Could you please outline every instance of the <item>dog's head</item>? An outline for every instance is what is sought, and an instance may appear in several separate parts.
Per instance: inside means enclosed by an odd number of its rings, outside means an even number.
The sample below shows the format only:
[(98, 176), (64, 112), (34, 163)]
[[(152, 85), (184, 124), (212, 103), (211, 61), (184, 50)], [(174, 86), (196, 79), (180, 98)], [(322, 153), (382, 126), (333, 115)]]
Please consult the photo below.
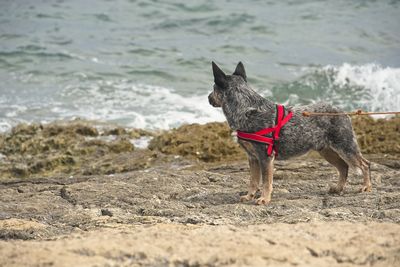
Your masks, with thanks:
[(222, 107), (226, 93), (243, 83), (246, 83), (247, 81), (246, 73), (242, 62), (238, 63), (234, 72), (232, 75), (227, 75), (212, 61), (212, 66), (215, 85), (214, 83), (213, 91), (208, 95), (209, 103), (214, 107)]

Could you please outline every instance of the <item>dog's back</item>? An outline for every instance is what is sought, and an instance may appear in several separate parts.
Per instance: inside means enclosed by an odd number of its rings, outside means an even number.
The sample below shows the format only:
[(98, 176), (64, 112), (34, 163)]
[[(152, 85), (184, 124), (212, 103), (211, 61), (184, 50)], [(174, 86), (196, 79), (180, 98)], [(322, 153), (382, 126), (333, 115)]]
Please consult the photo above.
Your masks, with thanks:
[(304, 106), (300, 106), (292, 108), (293, 116), (291, 120), (282, 128), (279, 146), (279, 154), (278, 158), (284, 159), (300, 155), (312, 150), (320, 151), (328, 147), (332, 147), (336, 150), (340, 150), (347, 154), (359, 153), (359, 149), (354, 139), (354, 134), (350, 118), (347, 116), (326, 116), (304, 117), (303, 114), (304, 111), (325, 113), (336, 113), (341, 112), (341, 110), (329, 104), (320, 102), (321, 103), (312, 104)]

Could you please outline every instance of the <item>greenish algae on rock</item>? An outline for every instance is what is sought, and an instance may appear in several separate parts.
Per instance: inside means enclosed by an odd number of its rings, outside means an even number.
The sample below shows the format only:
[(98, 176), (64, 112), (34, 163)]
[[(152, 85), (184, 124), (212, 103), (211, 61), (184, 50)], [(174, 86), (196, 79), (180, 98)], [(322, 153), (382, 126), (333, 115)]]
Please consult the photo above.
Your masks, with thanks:
[[(35, 124), (30, 125), (21, 124), (13, 128), (11, 132), (0, 135), (0, 178), (21, 177), (43, 177), (58, 174), (70, 175), (77, 174), (93, 175), (98, 174), (112, 174), (151, 167), (154, 162), (165, 164), (171, 163), (171, 158), (178, 156), (199, 163), (218, 163), (246, 159), (246, 155), (231, 135), (232, 132), (226, 123), (211, 122), (203, 125), (197, 124), (184, 125), (178, 128), (156, 134), (142, 129), (126, 129), (121, 127), (106, 125), (96, 128), (93, 123), (79, 120), (68, 122), (56, 122), (45, 125)], [(385, 163), (396, 166), (396, 162), (400, 156), (400, 115), (386, 120), (382, 119), (375, 120), (369, 117), (353, 117), (353, 124), (362, 152), (366, 154), (372, 153), (386, 156)], [(144, 136), (151, 138), (148, 149), (135, 149), (131, 141)], [(389, 164), (388, 157), (393, 158)]]
[(76, 120), (71, 122), (56, 122), (45, 125), (37, 124), (21, 124), (13, 128), (10, 133), (0, 135), (0, 152), (2, 156), (0, 160), (0, 173), (2, 178), (15, 177), (42, 176), (49, 176), (60, 173), (67, 174), (74, 174), (83, 173), (90, 174), (101, 173), (107, 174), (135, 169), (142, 168), (146, 165), (142, 160), (135, 162), (128, 160), (126, 161), (134, 165), (127, 166), (124, 164), (113, 164), (113, 160), (116, 159), (116, 155), (124, 155), (129, 159), (129, 154), (134, 151), (134, 146), (130, 141), (133, 136), (138, 136), (143, 135), (145, 131), (131, 130), (112, 135), (117, 130), (107, 129), (109, 134), (104, 133), (100, 134), (98, 129), (91, 123), (86, 121)]
[(353, 118), (352, 122), (357, 136), (358, 142), (361, 148), (363, 153), (379, 153), (399, 155), (400, 157), (400, 115), (387, 119), (381, 119), (375, 120), (370, 117), (363, 116)]
[(184, 125), (178, 128), (163, 133), (155, 137), (149, 144), (149, 149), (162, 151), (162, 153), (178, 155), (185, 157), (195, 158), (205, 162), (210, 162), (232, 160), (240, 158), (244, 156), (244, 153), (238, 144), (233, 139), (231, 135), (231, 131), (226, 123), (211, 122), (204, 125), (196, 124)]

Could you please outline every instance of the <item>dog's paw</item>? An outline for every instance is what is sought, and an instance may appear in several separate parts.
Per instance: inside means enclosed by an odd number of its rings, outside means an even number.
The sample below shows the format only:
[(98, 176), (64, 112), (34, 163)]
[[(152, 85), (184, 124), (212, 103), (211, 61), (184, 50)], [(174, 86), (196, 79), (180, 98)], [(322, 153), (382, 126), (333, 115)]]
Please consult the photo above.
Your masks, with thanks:
[(370, 185), (365, 186), (365, 184), (360, 190), (361, 194), (363, 192), (371, 192), (372, 190), (372, 186)]
[(270, 201), (270, 199), (263, 197), (258, 198), (255, 202), (255, 204), (260, 205), (265, 205), (269, 203)]
[(254, 194), (248, 194), (240, 197), (240, 202), (246, 202), (254, 199)]
[(335, 185), (336, 186), (330, 186), (329, 190), (328, 191), (329, 194), (341, 194), (343, 192), (343, 188), (339, 187)]

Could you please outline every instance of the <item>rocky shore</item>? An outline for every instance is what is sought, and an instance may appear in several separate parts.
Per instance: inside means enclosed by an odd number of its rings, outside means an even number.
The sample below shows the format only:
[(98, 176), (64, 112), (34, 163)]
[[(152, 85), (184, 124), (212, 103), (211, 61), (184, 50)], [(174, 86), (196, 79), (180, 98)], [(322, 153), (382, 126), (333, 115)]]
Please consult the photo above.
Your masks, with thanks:
[(357, 118), (352, 121), (364, 155), (372, 161), (373, 192), (358, 194), (363, 179), (355, 172), (350, 173), (349, 182), (342, 196), (328, 194), (328, 186), (337, 182), (337, 174), (333, 167), (313, 153), (297, 159), (276, 162), (275, 189), (272, 202), (267, 207), (238, 202), (239, 196), (246, 191), (249, 171), (245, 155), (235, 142), (226, 124), (186, 125), (168, 132), (152, 132), (139, 129), (125, 129), (117, 126), (79, 120), (68, 122), (55, 122), (45, 125), (19, 125), (0, 137), (0, 266), (266, 266), (397, 266), (400, 261), (400, 116), (387, 120), (374, 120), (370, 118)]

